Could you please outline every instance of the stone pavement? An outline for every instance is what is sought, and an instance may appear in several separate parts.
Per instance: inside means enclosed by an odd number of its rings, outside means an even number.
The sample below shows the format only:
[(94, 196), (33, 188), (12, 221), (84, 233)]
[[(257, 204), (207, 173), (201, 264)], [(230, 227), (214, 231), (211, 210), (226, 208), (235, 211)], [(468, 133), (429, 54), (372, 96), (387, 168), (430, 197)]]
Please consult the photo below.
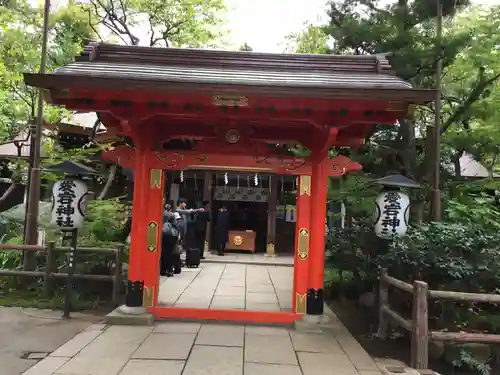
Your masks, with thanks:
[(382, 371), (341, 323), (335, 318), (328, 333), (308, 333), (281, 327), (249, 326), (240, 325), (164, 322), (159, 322), (150, 327), (93, 325), (79, 334), (23, 374), (26, 375), (211, 375), (381, 375)]
[(101, 321), (103, 317), (89, 314), (73, 313), (71, 320), (61, 319), (61, 311), (41, 310), (37, 309), (12, 307), (0, 307), (0, 375), (19, 375), (50, 353), (93, 323)]
[(293, 277), (293, 267), (235, 264), (209, 263), (202, 263), (199, 268), (183, 268), (181, 274), (170, 278), (164, 277), (160, 278), (159, 304), (169, 306), (199, 308), (220, 309), (233, 309), (257, 311), (292, 311)]
[(232, 263), (236, 264), (259, 265), (275, 265), (293, 267), (294, 259), (293, 255), (278, 255), (274, 257), (270, 257), (265, 254), (261, 253), (251, 254), (252, 253), (230, 252), (226, 253), (223, 257), (217, 256), (215, 251), (210, 253), (205, 253), (206, 259), (202, 262), (209, 263)]

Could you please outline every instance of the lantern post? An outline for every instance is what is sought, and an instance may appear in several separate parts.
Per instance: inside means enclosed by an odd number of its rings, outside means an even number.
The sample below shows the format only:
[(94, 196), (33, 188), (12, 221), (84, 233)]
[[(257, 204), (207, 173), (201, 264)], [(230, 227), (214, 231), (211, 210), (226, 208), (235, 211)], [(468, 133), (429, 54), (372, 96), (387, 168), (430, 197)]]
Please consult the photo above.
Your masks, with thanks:
[(70, 249), (68, 253), (68, 263), (67, 279), (64, 308), (63, 309), (63, 318), (70, 318), (71, 304), (71, 294), (73, 287), (73, 278), (75, 267), (75, 259), (77, 248), (77, 243), (78, 229), (82, 227), (85, 219), (87, 198), (89, 194), (87, 184), (84, 182), (82, 177), (86, 175), (96, 175), (95, 171), (81, 164), (69, 161), (64, 162), (48, 167), (42, 171), (64, 175), (64, 179), (58, 181), (53, 185), (52, 204), (52, 213), (51, 218), (52, 224), (56, 225), (61, 231), (63, 235), (63, 241), (68, 238), (68, 233), (71, 240)]
[(375, 234), (383, 241), (386, 248), (391, 239), (405, 235), (408, 229), (410, 206), (410, 200), (408, 194), (402, 189), (420, 188), (420, 185), (414, 181), (400, 174), (391, 174), (375, 181), (375, 183), (384, 187), (376, 200), (375, 224), (374, 228)]

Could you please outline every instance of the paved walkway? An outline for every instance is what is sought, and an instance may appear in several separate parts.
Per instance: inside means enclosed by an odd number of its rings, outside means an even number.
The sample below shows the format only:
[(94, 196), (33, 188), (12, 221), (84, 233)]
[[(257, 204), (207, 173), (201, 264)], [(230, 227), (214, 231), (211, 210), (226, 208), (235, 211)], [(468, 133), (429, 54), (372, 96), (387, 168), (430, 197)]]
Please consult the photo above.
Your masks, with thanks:
[(26, 375), (213, 375), (378, 375), (382, 373), (377, 365), (339, 321), (335, 319), (331, 333), (302, 333), (291, 329), (274, 327), (165, 322), (158, 323), (151, 327), (145, 327), (93, 325), (79, 334), (23, 374)]
[(222, 257), (216, 255), (216, 252), (205, 253), (206, 259), (204, 262), (211, 263), (233, 263), (240, 264), (263, 265), (276, 265), (293, 267), (294, 259), (293, 255), (280, 255), (273, 257), (266, 256), (266, 254), (261, 253), (253, 254), (249, 253), (229, 252)]
[(239, 264), (202, 263), (199, 268), (183, 268), (181, 274), (170, 278), (164, 277), (160, 278), (159, 304), (180, 307), (189, 307), (219, 309), (233, 309), (257, 311), (292, 311), (293, 277), (293, 268), (280, 266), (263, 266)]
[(78, 313), (72, 313), (73, 319), (67, 320), (61, 318), (61, 311), (41, 310), (37, 309), (12, 307), (0, 307), (0, 375), (19, 375), (43, 358), (93, 323), (98, 322), (103, 318), (98, 316)]

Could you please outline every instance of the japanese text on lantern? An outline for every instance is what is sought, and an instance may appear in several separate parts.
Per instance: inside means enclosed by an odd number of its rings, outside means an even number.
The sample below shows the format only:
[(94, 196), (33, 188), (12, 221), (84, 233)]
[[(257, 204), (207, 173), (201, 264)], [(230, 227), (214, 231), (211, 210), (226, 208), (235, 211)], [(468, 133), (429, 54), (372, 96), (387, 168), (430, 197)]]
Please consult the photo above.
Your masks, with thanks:
[(75, 224), (73, 218), (75, 214), (75, 207), (74, 202), (76, 197), (75, 190), (76, 186), (73, 180), (62, 180), (58, 188), (58, 192), (56, 202), (56, 224), (60, 227), (72, 228)]
[(382, 230), (382, 235), (387, 236), (396, 235), (398, 229), (401, 223), (400, 221), (399, 214), (402, 208), (400, 203), (401, 195), (397, 192), (387, 192), (384, 197), (382, 213), (383, 217), (381, 222)]
[(56, 225), (62, 230), (73, 230), (81, 227), (83, 224), (85, 216), (85, 209), (88, 190), (86, 184), (82, 181), (69, 178), (63, 180), (55, 183), (53, 189), (52, 212), (52, 223)]

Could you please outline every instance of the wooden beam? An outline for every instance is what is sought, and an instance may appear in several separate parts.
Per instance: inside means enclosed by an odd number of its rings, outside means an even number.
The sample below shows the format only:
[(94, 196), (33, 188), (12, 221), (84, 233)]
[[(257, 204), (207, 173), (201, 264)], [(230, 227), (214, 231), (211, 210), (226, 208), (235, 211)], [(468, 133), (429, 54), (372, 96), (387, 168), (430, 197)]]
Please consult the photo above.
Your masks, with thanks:
[[(208, 154), (202, 154), (194, 152), (170, 151), (153, 151), (149, 153), (147, 162), (149, 167), (154, 169), (183, 170), (193, 169), (211, 171), (215, 170), (224, 171), (234, 171), (258, 173), (273, 173), (285, 175), (311, 175), (311, 162), (306, 159), (300, 158), (259, 157), (246, 155)], [(326, 175), (336, 177), (352, 171), (361, 170), (361, 165), (344, 156), (340, 155), (332, 159), (323, 160)], [(102, 158), (119, 164), (126, 168), (134, 168), (135, 151), (129, 146), (119, 146), (102, 153)]]

